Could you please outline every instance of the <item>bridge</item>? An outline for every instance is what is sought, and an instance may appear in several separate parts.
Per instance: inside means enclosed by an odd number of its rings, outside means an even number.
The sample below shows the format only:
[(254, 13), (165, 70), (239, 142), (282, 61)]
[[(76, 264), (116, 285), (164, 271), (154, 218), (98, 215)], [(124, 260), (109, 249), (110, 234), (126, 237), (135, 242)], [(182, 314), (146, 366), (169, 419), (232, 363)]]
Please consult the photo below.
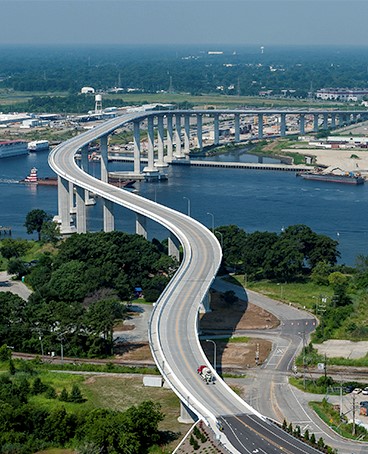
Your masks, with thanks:
[[(213, 429), (222, 445), (231, 453), (249, 453), (253, 452), (303, 454), (318, 451), (286, 433), (277, 425), (260, 414), (233, 392), (215, 371), (204, 354), (198, 338), (198, 315), (202, 306), (208, 307), (208, 291), (220, 266), (222, 251), (217, 239), (208, 229), (193, 218), (135, 194), (115, 187), (108, 184), (107, 153), (108, 136), (116, 130), (133, 122), (135, 134), (135, 171), (141, 171), (137, 164), (140, 158), (139, 123), (145, 121), (148, 126), (149, 165), (154, 165), (154, 144), (152, 126), (155, 117), (161, 118), (165, 115), (168, 122), (172, 115), (188, 118), (192, 115), (227, 115), (229, 111), (203, 111), (197, 112), (187, 111), (183, 112), (152, 112), (129, 114), (115, 118), (61, 144), (52, 150), (49, 156), (49, 164), (58, 176), (58, 199), (59, 221), (63, 233), (86, 232), (86, 205), (92, 192), (103, 200), (104, 231), (114, 230), (114, 218), (113, 209), (115, 204), (123, 206), (135, 212), (137, 217), (137, 232), (146, 236), (145, 221), (148, 217), (166, 227), (169, 233), (169, 254), (179, 257), (179, 243), (183, 249), (183, 258), (176, 273), (158, 300), (149, 323), (149, 338), (152, 355), (164, 379), (178, 396), (182, 405), (182, 420), (200, 418)], [(101, 157), (101, 180), (83, 171), (89, 143), (100, 139)], [(211, 369), (216, 383), (207, 386), (197, 373), (198, 364), (205, 364)], [(74, 191), (76, 195), (76, 230), (71, 223), (71, 212), (74, 206)], [(76, 153), (82, 153), (81, 167), (77, 164)], [(158, 136), (159, 150), (162, 146), (159, 131)], [(178, 140), (178, 148), (181, 148), (181, 135)], [(237, 110), (229, 114), (242, 115)], [(170, 137), (170, 127), (166, 133)], [(162, 158), (161, 151), (158, 159)]]

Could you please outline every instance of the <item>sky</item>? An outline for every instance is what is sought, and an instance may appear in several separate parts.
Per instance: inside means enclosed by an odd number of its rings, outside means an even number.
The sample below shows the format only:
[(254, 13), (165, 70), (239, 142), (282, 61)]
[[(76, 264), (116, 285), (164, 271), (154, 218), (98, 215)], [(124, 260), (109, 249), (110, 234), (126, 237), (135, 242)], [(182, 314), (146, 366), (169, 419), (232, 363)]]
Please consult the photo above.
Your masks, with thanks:
[(368, 0), (362, 0), (0, 0), (0, 44), (175, 44), (193, 44), (284, 45), (368, 45), (368, 31), (366, 23), (368, 15)]

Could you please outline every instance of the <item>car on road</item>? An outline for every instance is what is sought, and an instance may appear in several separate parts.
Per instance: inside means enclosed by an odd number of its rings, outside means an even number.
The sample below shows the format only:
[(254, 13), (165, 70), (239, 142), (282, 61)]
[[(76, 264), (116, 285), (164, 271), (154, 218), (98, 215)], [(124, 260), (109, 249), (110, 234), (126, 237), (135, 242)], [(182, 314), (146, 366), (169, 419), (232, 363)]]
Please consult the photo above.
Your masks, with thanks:
[(368, 387), (365, 387), (362, 392), (363, 395), (368, 395)]
[(360, 388), (356, 388), (351, 392), (354, 394), (360, 394), (362, 391), (362, 389)]
[(359, 405), (361, 406), (359, 407), (367, 407), (368, 409), (368, 401), (361, 401)]

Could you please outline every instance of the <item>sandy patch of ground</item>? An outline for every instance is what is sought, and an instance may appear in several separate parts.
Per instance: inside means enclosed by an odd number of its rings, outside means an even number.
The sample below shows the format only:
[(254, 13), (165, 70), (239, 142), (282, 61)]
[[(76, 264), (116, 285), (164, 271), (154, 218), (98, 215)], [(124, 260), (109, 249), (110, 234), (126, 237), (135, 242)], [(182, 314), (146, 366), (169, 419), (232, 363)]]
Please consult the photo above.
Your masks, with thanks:
[[(336, 149), (310, 149), (306, 148), (302, 149), (298, 148), (291, 148), (282, 150), (286, 152), (298, 153), (304, 155), (312, 155), (316, 157), (316, 164), (318, 165), (330, 167), (336, 167), (340, 168), (344, 171), (348, 171), (361, 172), (365, 174), (368, 173), (368, 151), (358, 151), (355, 149), (346, 150)], [(354, 155), (358, 157), (358, 159), (350, 157)]]
[(212, 311), (203, 315), (200, 322), (200, 326), (202, 330), (210, 331), (223, 330), (239, 330), (268, 329), (278, 327), (279, 321), (274, 315), (263, 309), (251, 303), (240, 300), (230, 305), (225, 303), (220, 293), (216, 292), (211, 292), (211, 307)]
[(319, 344), (314, 344), (314, 346), (318, 351), (318, 353), (323, 354), (330, 358), (335, 357), (341, 357), (353, 359), (363, 358), (368, 352), (368, 341), (353, 342), (348, 340), (329, 340)]

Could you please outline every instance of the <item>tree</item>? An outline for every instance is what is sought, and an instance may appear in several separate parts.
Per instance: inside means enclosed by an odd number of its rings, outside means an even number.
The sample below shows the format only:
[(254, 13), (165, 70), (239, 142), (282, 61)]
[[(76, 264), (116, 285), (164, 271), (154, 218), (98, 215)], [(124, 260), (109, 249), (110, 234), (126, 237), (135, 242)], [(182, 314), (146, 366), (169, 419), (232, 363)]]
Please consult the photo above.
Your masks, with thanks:
[(36, 231), (38, 234), (38, 241), (42, 240), (41, 239), (41, 233), (42, 227), (44, 223), (51, 220), (51, 216), (44, 211), (45, 210), (38, 209), (34, 209), (29, 212), (26, 216), (26, 218), (24, 226), (26, 227), (28, 235), (29, 234), (31, 234)]
[(6, 238), (1, 241), (0, 245), (1, 249), (1, 253), (3, 257), (9, 260), (11, 258), (18, 258), (25, 254), (29, 250), (31, 246), (29, 241), (23, 240), (15, 240), (10, 238)]
[(49, 242), (55, 245), (60, 239), (61, 237), (60, 229), (57, 223), (52, 221), (45, 221), (42, 225), (39, 240), (40, 238), (45, 242)]
[(68, 402), (69, 400), (69, 395), (66, 389), (67, 388), (63, 388), (59, 396), (59, 400), (63, 402)]
[(21, 259), (17, 258), (13, 258), (8, 261), (7, 272), (12, 275), (16, 275), (18, 279), (27, 274), (27, 269), (24, 263)]
[(69, 401), (72, 402), (77, 403), (81, 403), (85, 402), (85, 399), (84, 399), (80, 390), (80, 389), (77, 384), (73, 384), (73, 386), (69, 396)]

